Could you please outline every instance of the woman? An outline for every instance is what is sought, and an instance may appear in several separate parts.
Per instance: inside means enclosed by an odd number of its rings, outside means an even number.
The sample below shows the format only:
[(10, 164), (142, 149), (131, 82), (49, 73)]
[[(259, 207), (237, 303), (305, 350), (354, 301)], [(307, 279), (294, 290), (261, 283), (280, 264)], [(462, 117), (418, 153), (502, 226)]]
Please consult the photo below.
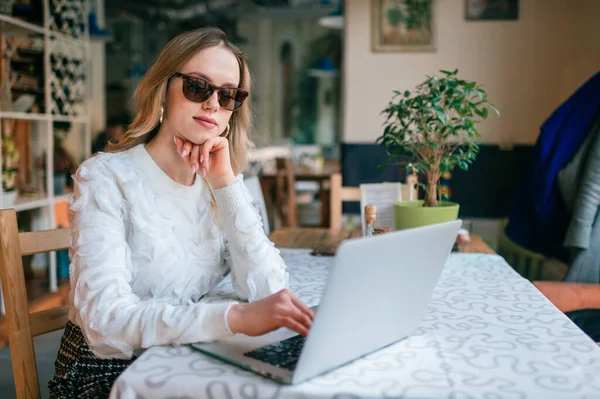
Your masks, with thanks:
[[(49, 384), (52, 398), (107, 397), (114, 381), (142, 349), (155, 345), (174, 345), (219, 339), (238, 333), (260, 335), (281, 327), (286, 327), (306, 336), (315, 314), (286, 289), (288, 276), (283, 260), (264, 234), (260, 219), (240, 178), (235, 177), (245, 169), (247, 148), (251, 145), (246, 134), (250, 126), (250, 111), (247, 97), (250, 87), (250, 75), (245, 58), (219, 29), (205, 28), (180, 35), (169, 42), (136, 90), (137, 117), (117, 144), (82, 164), (75, 175), (75, 196), (71, 203), (72, 229), (70, 315), (55, 366), (55, 376)], [(200, 299), (229, 272), (237, 295), (248, 302), (203, 303)]]

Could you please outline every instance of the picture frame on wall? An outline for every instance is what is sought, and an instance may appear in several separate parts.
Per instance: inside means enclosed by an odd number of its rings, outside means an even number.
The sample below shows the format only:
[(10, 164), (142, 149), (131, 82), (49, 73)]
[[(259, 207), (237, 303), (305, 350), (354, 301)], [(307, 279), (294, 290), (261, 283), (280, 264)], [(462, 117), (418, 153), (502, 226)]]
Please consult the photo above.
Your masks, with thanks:
[(371, 0), (371, 43), (373, 52), (430, 52), (435, 51), (433, 21), (433, 0)]
[(519, 16), (519, 0), (465, 0), (465, 19), (469, 21), (487, 21), (518, 20)]

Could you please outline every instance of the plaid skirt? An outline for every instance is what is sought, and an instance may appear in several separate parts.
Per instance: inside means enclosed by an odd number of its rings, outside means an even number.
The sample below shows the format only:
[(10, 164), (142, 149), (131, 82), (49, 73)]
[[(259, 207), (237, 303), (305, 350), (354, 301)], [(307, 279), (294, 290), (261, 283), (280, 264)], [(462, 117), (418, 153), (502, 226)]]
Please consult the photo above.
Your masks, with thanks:
[(51, 399), (65, 399), (76, 398), (80, 399), (97, 398), (108, 398), (112, 385), (117, 378), (136, 358), (126, 360), (120, 359), (100, 359), (91, 350), (87, 344), (80, 328), (73, 323), (68, 322), (63, 335), (55, 365), (55, 372), (54, 377), (48, 384)]

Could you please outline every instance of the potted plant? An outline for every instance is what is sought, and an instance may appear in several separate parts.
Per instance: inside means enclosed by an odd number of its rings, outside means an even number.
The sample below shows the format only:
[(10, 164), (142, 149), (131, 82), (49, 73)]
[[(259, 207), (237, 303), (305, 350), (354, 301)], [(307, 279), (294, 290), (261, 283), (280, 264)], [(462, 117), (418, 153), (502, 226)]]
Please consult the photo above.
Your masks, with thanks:
[(479, 148), (476, 142), (480, 135), (476, 124), (487, 118), (490, 109), (498, 114), (498, 110), (488, 102), (487, 92), (476, 82), (464, 80), (458, 77), (458, 70), (450, 71), (441, 70), (441, 78), (435, 75), (429, 76), (412, 91), (395, 91), (386, 109), (381, 112), (386, 116), (384, 132), (376, 141), (385, 147), (388, 155), (389, 163), (395, 164), (407, 169), (407, 173), (418, 173), (425, 176), (425, 183), (421, 184), (425, 193), (424, 200), (399, 202), (395, 204), (396, 229), (400, 229), (448, 221), (458, 217), (459, 204), (443, 200), (439, 183), (441, 174), (452, 171), (456, 166), (466, 171), (476, 158)]

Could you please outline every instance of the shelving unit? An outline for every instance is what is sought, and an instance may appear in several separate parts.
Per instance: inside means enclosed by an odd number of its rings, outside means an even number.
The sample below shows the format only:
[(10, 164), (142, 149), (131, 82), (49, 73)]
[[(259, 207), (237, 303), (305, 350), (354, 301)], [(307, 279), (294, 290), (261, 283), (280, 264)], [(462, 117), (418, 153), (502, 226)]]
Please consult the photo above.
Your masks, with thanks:
[[(58, 187), (55, 177), (55, 142), (58, 131), (54, 124), (69, 122), (71, 128), (64, 143), (78, 163), (89, 157), (91, 149), (90, 88), (89, 70), (91, 54), (87, 20), (89, 8), (88, 0), (42, 0), (43, 14), (43, 25), (27, 22), (13, 16), (0, 14), (0, 31), (4, 66), (0, 82), (2, 89), (0, 96), (0, 125), (2, 129), (2, 148), (7, 136), (14, 135), (9, 126), (17, 121), (27, 121), (31, 124), (28, 142), (28, 159), (31, 163), (26, 173), (20, 169), (17, 173), (28, 174), (26, 185), (30, 186), (26, 193), (21, 191), (14, 202), (9, 201), (10, 196), (4, 189), (4, 184), (0, 186), (0, 209), (13, 208), (18, 212), (40, 210), (31, 230), (39, 230), (57, 228), (55, 205), (67, 201), (69, 195), (64, 193), (64, 187)], [(38, 112), (26, 112), (14, 109), (18, 99), (23, 93), (34, 97), (33, 104), (27, 108)], [(57, 291), (56, 257), (53, 253), (49, 258), (50, 291)], [(0, 164), (5, 174), (2, 150), (0, 154)], [(28, 102), (23, 99), (18, 105), (22, 108)], [(43, 56), (43, 72), (35, 68), (42, 65)], [(29, 87), (21, 82), (34, 82)]]
[(27, 22), (21, 20), (8, 15), (0, 14), (0, 33), (7, 33), (16, 35), (23, 34), (37, 33), (42, 34), (46, 34), (46, 28)]

